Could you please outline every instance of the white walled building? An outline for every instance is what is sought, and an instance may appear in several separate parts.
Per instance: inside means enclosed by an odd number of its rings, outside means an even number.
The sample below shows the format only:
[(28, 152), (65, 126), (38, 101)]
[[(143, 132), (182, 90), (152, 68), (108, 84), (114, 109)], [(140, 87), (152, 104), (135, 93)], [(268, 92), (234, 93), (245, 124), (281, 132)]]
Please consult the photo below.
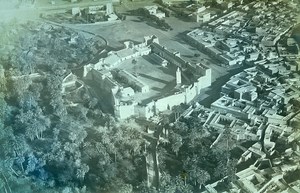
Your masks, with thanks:
[(166, 18), (165, 17), (165, 13), (163, 12), (158, 11), (158, 6), (154, 5), (150, 6), (145, 6), (144, 8), (148, 11), (150, 15), (153, 15), (160, 19)]

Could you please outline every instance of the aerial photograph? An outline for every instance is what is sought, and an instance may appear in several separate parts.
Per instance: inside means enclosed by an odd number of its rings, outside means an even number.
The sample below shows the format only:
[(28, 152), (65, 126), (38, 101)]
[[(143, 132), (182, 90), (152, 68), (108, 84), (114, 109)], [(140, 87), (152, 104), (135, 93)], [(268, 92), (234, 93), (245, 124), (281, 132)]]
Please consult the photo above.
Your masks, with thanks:
[(300, 193), (300, 0), (0, 0), (0, 193)]

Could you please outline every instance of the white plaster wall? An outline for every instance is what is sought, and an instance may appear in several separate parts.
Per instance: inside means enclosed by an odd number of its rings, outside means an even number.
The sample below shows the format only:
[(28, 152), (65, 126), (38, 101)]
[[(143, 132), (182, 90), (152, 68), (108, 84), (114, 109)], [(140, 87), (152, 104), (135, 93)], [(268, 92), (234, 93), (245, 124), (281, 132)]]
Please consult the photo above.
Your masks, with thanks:
[(136, 105), (134, 108), (135, 114), (136, 116), (141, 117), (146, 117), (146, 107), (144, 106)]
[(185, 103), (188, 103), (196, 97), (198, 92), (197, 91), (197, 87), (198, 87), (195, 83), (193, 87), (190, 86), (190, 87), (186, 89), (185, 96)]
[(199, 89), (201, 89), (211, 86), (211, 69), (206, 69), (205, 74), (205, 75), (199, 78), (198, 80), (199, 84), (198, 82)]
[(120, 119), (125, 119), (130, 117), (131, 116), (135, 115), (135, 110), (134, 106), (136, 105), (133, 104), (131, 105), (121, 105), (115, 106), (115, 115)]
[(203, 22), (207, 22), (210, 21), (211, 17), (210, 13), (206, 13), (208, 14), (203, 15)]
[(155, 106), (156, 112), (161, 111), (167, 110), (169, 105), (170, 109), (174, 106), (177, 105), (182, 104), (180, 103), (185, 103), (185, 93), (179, 93), (181, 94), (177, 94), (173, 95), (160, 99), (155, 102)]

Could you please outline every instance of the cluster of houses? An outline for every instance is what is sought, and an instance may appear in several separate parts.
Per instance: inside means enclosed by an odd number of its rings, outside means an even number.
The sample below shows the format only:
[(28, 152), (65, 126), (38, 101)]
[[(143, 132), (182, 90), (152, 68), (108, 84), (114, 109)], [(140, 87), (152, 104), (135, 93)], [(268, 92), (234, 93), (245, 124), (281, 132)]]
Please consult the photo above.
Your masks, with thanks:
[[(245, 5), (241, 5), (239, 11), (231, 11), (216, 20), (209, 23), (207, 29), (197, 29), (187, 34), (189, 42), (196, 46), (199, 50), (204, 51), (226, 65), (233, 65), (241, 63), (250, 64), (248, 68), (233, 76), (221, 88), (220, 98), (213, 102), (209, 108), (196, 104), (181, 115), (187, 117), (196, 115), (201, 120), (204, 127), (217, 133), (219, 137), (212, 144), (216, 144), (223, 134), (225, 128), (230, 129), (231, 137), (238, 142), (235, 148), (239, 150), (239, 159), (237, 165), (236, 180), (232, 182), (230, 192), (300, 192), (299, 164), (300, 156), (300, 132), (298, 128), (300, 113), (298, 105), (300, 97), (299, 57), (298, 52), (288, 53), (288, 45), (298, 50), (297, 42), (289, 37), (290, 31), (295, 26), (297, 14), (295, 8), (280, 0), (271, 2), (255, 1)], [(204, 192), (209, 193), (225, 192), (221, 188), (224, 179), (214, 183), (206, 185)], [(254, 13), (250, 15), (249, 10)]]
[[(300, 180), (298, 173), (300, 172), (300, 167), (298, 163), (300, 159), (300, 132), (297, 126), (300, 116), (300, 111), (294, 106), (292, 101), (299, 101), (300, 97), (300, 90), (294, 85), (299, 84), (300, 77), (298, 73), (295, 78), (284, 77), (288, 80), (283, 82), (278, 79), (276, 75), (268, 75), (265, 69), (258, 67), (247, 68), (242, 72), (232, 77), (222, 88), (221, 97), (211, 104), (211, 108), (207, 108), (197, 104), (190, 108), (182, 115), (186, 117), (196, 116), (201, 120), (203, 127), (218, 134), (218, 136), (212, 145), (216, 144), (222, 138), (225, 128), (230, 130), (231, 138), (238, 142), (235, 148), (239, 150), (238, 156), (240, 157), (237, 164), (236, 181), (232, 182), (230, 192), (300, 192), (299, 184)], [(204, 192), (211, 193), (219, 193), (224, 179), (214, 183), (206, 185)]]
[[(191, 44), (195, 46), (201, 51), (205, 52), (217, 60), (224, 65), (235, 65), (245, 63), (250, 63), (259, 59), (259, 58), (270, 59), (277, 58), (280, 50), (283, 50), (281, 55), (293, 57), (293, 54), (287, 54), (288, 49), (283, 49), (281, 45), (279, 50), (277, 42), (278, 43), (281, 38), (289, 33), (296, 23), (297, 12), (296, 8), (282, 1), (273, 1), (268, 3), (261, 1), (254, 1), (250, 3), (238, 5), (238, 9), (231, 10), (217, 19), (208, 22), (205, 28), (195, 29), (187, 34), (187, 41)], [(292, 38), (287, 39), (295, 51), (292, 53), (298, 53), (298, 48)]]

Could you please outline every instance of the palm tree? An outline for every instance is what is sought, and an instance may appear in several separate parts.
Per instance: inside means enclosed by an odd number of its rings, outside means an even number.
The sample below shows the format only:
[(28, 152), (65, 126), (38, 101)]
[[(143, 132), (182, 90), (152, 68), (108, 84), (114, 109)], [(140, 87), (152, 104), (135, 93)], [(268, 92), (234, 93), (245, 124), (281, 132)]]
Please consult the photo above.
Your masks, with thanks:
[(209, 179), (210, 181), (210, 176), (208, 172), (198, 167), (195, 167), (195, 168), (189, 171), (189, 174), (191, 181), (194, 181), (194, 185), (197, 186), (197, 184), (199, 185), (199, 189), (201, 189), (202, 185), (204, 185)]

